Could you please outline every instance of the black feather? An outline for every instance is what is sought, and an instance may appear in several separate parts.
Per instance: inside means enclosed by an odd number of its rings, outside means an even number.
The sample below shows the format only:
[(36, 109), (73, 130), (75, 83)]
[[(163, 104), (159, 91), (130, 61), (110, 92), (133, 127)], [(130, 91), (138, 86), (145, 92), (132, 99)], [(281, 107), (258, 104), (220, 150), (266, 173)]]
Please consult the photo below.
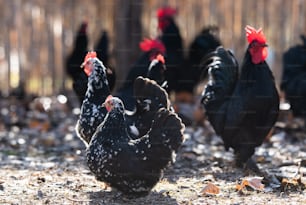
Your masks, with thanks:
[(226, 150), (230, 147), (234, 149), (236, 156), (236, 163), (240, 166), (248, 160), (254, 153), (255, 147), (260, 146), (273, 126), (277, 119), (279, 108), (279, 96), (275, 84), (274, 78), (271, 71), (266, 62), (255, 64), (251, 63), (251, 57), (248, 51), (246, 52), (239, 77), (237, 76), (238, 72), (238, 64), (232, 53), (220, 47), (209, 56), (213, 59), (208, 65), (209, 73), (209, 81), (203, 93), (203, 97), (202, 101), (205, 108), (208, 119), (214, 128), (217, 134), (222, 137)]

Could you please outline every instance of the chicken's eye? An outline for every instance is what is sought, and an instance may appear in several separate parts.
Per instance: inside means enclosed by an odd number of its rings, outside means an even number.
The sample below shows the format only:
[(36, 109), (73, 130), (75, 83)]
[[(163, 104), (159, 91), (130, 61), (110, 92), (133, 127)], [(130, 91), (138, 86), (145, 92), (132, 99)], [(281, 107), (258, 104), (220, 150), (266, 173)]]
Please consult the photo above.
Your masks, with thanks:
[(110, 101), (108, 101), (107, 104), (109, 107), (113, 106), (113, 103)]
[(250, 46), (252, 48), (259, 46), (258, 45), (258, 43), (257, 42), (253, 42)]

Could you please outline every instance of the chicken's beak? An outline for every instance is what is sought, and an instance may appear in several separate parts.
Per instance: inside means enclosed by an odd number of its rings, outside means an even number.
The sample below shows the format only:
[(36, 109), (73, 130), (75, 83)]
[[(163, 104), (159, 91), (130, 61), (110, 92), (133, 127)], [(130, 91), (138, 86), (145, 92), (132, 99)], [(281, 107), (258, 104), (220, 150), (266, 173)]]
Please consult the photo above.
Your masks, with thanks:
[(268, 44), (263, 44), (260, 46), (264, 47), (268, 47)]
[(113, 71), (109, 68), (107, 66), (106, 71), (108, 75), (109, 73), (109, 75), (113, 74)]
[(84, 68), (84, 67), (86, 63), (84, 61), (80, 66), (80, 68)]

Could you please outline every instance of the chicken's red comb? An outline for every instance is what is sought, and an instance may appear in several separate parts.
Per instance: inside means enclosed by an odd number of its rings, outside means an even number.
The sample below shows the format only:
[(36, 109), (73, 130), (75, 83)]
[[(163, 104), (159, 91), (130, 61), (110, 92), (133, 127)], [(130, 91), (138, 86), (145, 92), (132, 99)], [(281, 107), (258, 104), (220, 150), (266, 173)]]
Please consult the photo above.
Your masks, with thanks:
[(85, 63), (88, 59), (97, 57), (97, 55), (95, 51), (89, 51), (86, 55), (84, 61)]
[(108, 101), (114, 97), (112, 95), (108, 95), (105, 101), (105, 102)]
[(106, 102), (110, 101), (113, 97), (112, 95), (108, 95), (105, 101), (102, 106), (106, 106), (105, 107), (108, 112), (110, 112), (111, 108), (111, 106), (110, 108)]
[(163, 55), (159, 54), (158, 54), (155, 59), (159, 61), (164, 64), (165, 64), (165, 60)]
[(159, 51), (164, 54), (166, 50), (166, 49), (163, 43), (160, 41), (156, 39), (150, 39), (146, 38), (141, 42), (140, 41), (139, 46), (142, 51), (147, 52), (153, 50), (151, 49), (155, 49)]
[(173, 17), (177, 12), (177, 10), (168, 6), (167, 7), (159, 8), (156, 13), (156, 14), (158, 18), (169, 17)]
[(86, 34), (87, 29), (88, 25), (88, 22), (87, 21), (83, 21), (80, 28), (80, 33), (85, 34)]
[(260, 43), (264, 44), (266, 43), (266, 39), (263, 33), (262, 28), (260, 28), (257, 30), (254, 28), (248, 25), (245, 27), (246, 35), (248, 43), (250, 43), (255, 40), (259, 42)]
[(91, 70), (89, 67), (85, 66), (87, 62), (90, 58), (94, 58), (98, 56), (97, 55), (96, 52), (92, 51), (90, 52), (88, 52), (84, 59), (84, 61), (81, 66), (82, 67), (84, 67), (85, 65), (84, 71), (87, 75), (88, 76), (90, 75), (92, 71)]

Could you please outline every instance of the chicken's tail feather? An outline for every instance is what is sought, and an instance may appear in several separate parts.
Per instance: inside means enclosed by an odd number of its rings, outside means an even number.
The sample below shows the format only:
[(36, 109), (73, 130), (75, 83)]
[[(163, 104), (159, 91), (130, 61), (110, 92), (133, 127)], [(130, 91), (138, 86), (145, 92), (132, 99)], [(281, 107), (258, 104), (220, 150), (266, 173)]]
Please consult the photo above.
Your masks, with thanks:
[(229, 51), (220, 46), (213, 52), (207, 55), (205, 59), (204, 64), (208, 70), (209, 80), (202, 95), (202, 101), (205, 107), (208, 106), (212, 102), (216, 103), (217, 102), (222, 102), (227, 97), (231, 95), (235, 86), (238, 76), (238, 64), (233, 54)]
[(152, 130), (160, 130), (160, 134), (152, 138), (151, 142), (154, 144), (158, 144), (167, 147), (176, 152), (183, 141), (183, 131), (185, 127), (180, 118), (174, 113), (164, 108), (161, 108), (157, 113), (153, 122), (152, 126)]
[(137, 109), (150, 109), (146, 111), (156, 111), (160, 108), (163, 107), (169, 109), (170, 105), (170, 103), (167, 92), (153, 80), (149, 80), (148, 78), (139, 77), (135, 80), (134, 85), (134, 96), (136, 100), (137, 104)]
[[(184, 137), (183, 132), (185, 127), (180, 118), (174, 113), (162, 107), (157, 113), (152, 123), (152, 129), (148, 133), (145, 140), (141, 140), (148, 149), (146, 149), (146, 156), (148, 157), (148, 161), (151, 162), (147, 165), (153, 169), (163, 169), (169, 164), (174, 161), (174, 157), (180, 146), (184, 142)], [(155, 157), (159, 155), (161, 157)]]

